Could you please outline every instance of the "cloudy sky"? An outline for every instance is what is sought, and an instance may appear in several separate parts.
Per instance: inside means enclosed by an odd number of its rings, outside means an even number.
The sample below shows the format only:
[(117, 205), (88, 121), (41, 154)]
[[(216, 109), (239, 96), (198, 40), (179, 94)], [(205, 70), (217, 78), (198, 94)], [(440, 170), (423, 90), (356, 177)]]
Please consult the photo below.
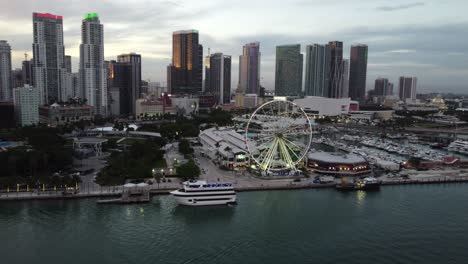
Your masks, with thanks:
[(13, 67), (19, 67), (26, 51), (31, 57), (32, 29), (32, 12), (46, 12), (64, 16), (64, 35), (67, 54), (73, 56), (73, 71), (77, 71), (80, 39), (80, 25), (83, 14), (98, 12), (105, 29), (105, 57), (112, 60), (120, 53), (135, 52), (143, 55), (143, 79), (165, 83), (166, 67), (171, 58), (171, 35), (173, 31), (184, 29), (197, 29), (206, 54), (209, 47), (212, 52), (222, 52), (233, 56), (232, 77), (234, 90), (238, 79), (238, 59), (243, 43), (260, 40), (262, 56), (262, 84), (269, 89), (274, 89), (275, 45), (301, 43), (303, 52), (307, 44), (327, 42), (331, 40), (342, 40), (345, 44), (345, 57), (349, 57), (349, 46), (353, 43), (364, 43), (369, 45), (368, 78), (368, 89), (373, 88), (373, 80), (378, 77), (387, 77), (395, 83), (399, 75), (413, 75), (418, 77), (418, 91), (468, 92), (468, 11), (468, 1), (462, 0), (305, 0), (123, 0), (0, 0), (0, 39), (8, 39), (13, 51)]

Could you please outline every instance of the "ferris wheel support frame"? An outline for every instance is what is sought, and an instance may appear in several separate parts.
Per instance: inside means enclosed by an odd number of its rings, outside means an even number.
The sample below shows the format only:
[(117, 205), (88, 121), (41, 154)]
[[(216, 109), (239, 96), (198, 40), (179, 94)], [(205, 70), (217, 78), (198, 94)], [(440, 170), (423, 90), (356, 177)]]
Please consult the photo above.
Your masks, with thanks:
[[(277, 149), (279, 148), (279, 153), (286, 165), (287, 169), (296, 169), (296, 165), (302, 161), (308, 153), (312, 140), (312, 125), (309, 117), (302, 108), (293, 102), (285, 100), (272, 100), (261, 105), (252, 113), (246, 126), (245, 131), (245, 140), (247, 148), (251, 157), (261, 170), (268, 173), (273, 165), (272, 159), (277, 153)], [(264, 157), (260, 160), (255, 159), (248, 143), (249, 128), (253, 119), (256, 115), (260, 115), (260, 108), (264, 111), (264, 107), (273, 104), (278, 103), (277, 115), (280, 117), (285, 114), (290, 115), (289, 108), (291, 106), (286, 106), (286, 111), (282, 113), (280, 108), (281, 108), (280, 102), (285, 102), (285, 104), (290, 104), (293, 108), (296, 107), (306, 120), (307, 126), (305, 129), (310, 131), (310, 135), (308, 135), (308, 141), (304, 148), (305, 150), (303, 154), (299, 156), (289, 144), (297, 148), (303, 148), (293, 142), (285, 135), (280, 137), (269, 135), (270, 138), (274, 137), (269, 147), (260, 152), (257, 158)], [(297, 127), (282, 128), (284, 132), (297, 129)], [(292, 153), (297, 159), (295, 162), (289, 153)], [(270, 110), (273, 116), (275, 112)], [(262, 113), (266, 116), (266, 112)], [(264, 141), (261, 145), (265, 145)]]

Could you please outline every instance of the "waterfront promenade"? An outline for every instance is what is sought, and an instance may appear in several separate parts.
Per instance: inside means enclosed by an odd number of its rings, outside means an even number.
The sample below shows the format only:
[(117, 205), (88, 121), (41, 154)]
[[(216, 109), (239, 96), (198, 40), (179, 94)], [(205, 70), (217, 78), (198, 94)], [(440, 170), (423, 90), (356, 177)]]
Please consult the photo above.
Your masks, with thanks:
[[(67, 199), (93, 198), (100, 197), (111, 197), (120, 196), (123, 190), (123, 186), (115, 186), (113, 187), (103, 187), (99, 190), (89, 191), (84, 190), (80, 191), (75, 194), (64, 194), (61, 192), (43, 192), (37, 191), (23, 192), (4, 192), (0, 193), (0, 201), (29, 200)], [(263, 183), (259, 184), (258, 183), (243, 184), (243, 181), (237, 183), (235, 188), (237, 192), (254, 191), (284, 190), (323, 188), (334, 188), (339, 179), (336, 179), (335, 183), (321, 184), (313, 183), (311, 179), (304, 179), (300, 182), (294, 182), (291, 180), (264, 180), (256, 179)], [(420, 184), (438, 184), (461, 183), (468, 183), (468, 176), (433, 176), (429, 177), (415, 177), (407, 179), (397, 178), (382, 178), (382, 185), (397, 185)], [(179, 183), (172, 183), (158, 186), (149, 186), (151, 195), (158, 195), (167, 194), (171, 191), (181, 187)]]
[[(211, 182), (221, 181), (226, 182), (232, 182), (235, 186), (236, 191), (256, 191), (279, 190), (309, 189), (312, 188), (334, 188), (336, 184), (341, 180), (336, 178), (334, 183), (324, 184), (313, 183), (313, 178), (319, 174), (311, 174), (309, 178), (302, 178), (300, 182), (295, 182), (291, 179), (262, 179), (255, 177), (247, 172), (238, 172), (222, 170), (214, 164), (208, 158), (201, 156), (198, 149), (195, 149), (195, 155), (200, 168), (204, 168), (204, 172), (200, 176), (201, 179)], [(4, 190), (0, 190), (0, 201), (17, 200), (35, 200), (58, 199), (74, 199), (100, 197), (108, 197), (121, 196), (124, 186), (116, 186), (102, 187), (93, 182), (93, 174), (81, 176), (82, 181), (79, 185), (79, 191), (74, 194), (63, 194), (62, 191), (51, 191), (31, 190), (27, 192), (23, 190), (16, 193), (16, 189)], [(408, 176), (407, 178), (397, 177), (388, 177), (385, 175), (379, 178), (384, 185), (424, 184), (455, 183), (468, 182), (468, 169), (445, 169), (443, 170), (420, 171), (412, 170), (405, 170)], [(167, 194), (171, 191), (182, 187), (180, 179), (172, 178), (170, 182), (165, 182), (158, 184), (149, 185), (150, 193), (154, 195), (161, 194)], [(103, 166), (101, 161), (96, 159), (86, 167), (93, 168), (99, 171)]]

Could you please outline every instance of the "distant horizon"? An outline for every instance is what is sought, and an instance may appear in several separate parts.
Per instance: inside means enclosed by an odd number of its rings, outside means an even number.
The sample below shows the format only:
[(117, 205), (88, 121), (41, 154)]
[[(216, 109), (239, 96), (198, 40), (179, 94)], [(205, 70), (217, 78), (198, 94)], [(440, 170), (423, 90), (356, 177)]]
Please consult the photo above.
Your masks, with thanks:
[[(344, 41), (344, 57), (348, 59), (351, 44), (361, 43), (369, 46), (367, 90), (372, 90), (376, 78), (383, 77), (394, 83), (397, 92), (399, 76), (416, 76), (418, 80), (417, 93), (468, 93), (468, 20), (461, 11), (468, 7), (468, 3), (458, 0), (444, 1), (429, 1), (410, 3), (401, 0), (391, 1), (382, 0), (373, 2), (357, 1), (322, 3), (318, 1), (295, 1), (285, 5), (280, 1), (240, 1), (229, 3), (211, 0), (196, 3), (189, 1), (136, 1), (129, 4), (124, 0), (106, 1), (70, 1), (64, 6), (60, 0), (41, 2), (29, 0), (8, 1), (0, 0), (4, 8), (0, 11), (2, 36), (12, 47), (12, 69), (19, 68), (26, 52), (32, 58), (32, 12), (52, 13), (63, 17), (65, 49), (65, 54), (72, 56), (73, 73), (78, 71), (81, 20), (87, 13), (98, 13), (104, 28), (106, 60), (116, 59), (117, 55), (132, 52), (142, 54), (142, 79), (166, 84), (166, 67), (171, 62), (172, 32), (190, 29), (198, 29), (205, 56), (209, 47), (213, 53), (220, 52), (232, 56), (232, 90), (237, 89), (238, 75), (238, 59), (244, 44), (256, 41), (260, 42), (261, 62), (261, 85), (270, 90), (274, 90), (275, 46), (289, 44), (301, 44), (301, 52), (305, 55), (306, 45), (327, 43), (332, 40)], [(328, 18), (332, 9), (336, 19)]]

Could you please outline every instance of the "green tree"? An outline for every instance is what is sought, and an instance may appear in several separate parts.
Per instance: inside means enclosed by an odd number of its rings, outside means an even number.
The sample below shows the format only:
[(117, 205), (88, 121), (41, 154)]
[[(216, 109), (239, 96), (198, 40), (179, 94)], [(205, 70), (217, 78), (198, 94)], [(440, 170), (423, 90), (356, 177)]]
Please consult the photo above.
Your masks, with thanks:
[(194, 152), (193, 148), (190, 147), (190, 142), (186, 139), (181, 139), (179, 143), (179, 152), (184, 155), (191, 154)]
[(177, 173), (178, 175), (186, 180), (189, 179), (195, 179), (199, 177), (200, 175), (200, 170), (193, 160), (188, 160), (190, 161), (176, 168)]

